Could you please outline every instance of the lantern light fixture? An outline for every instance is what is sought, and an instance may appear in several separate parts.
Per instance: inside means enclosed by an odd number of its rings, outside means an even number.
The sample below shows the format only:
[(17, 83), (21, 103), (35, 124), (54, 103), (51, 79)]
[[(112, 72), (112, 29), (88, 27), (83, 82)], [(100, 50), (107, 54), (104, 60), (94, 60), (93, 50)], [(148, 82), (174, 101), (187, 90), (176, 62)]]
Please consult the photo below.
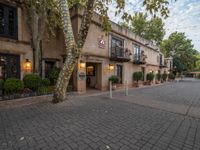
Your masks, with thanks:
[(114, 70), (114, 65), (113, 64), (109, 64), (109, 70), (112, 70), (110, 71)]
[(80, 63), (80, 68), (85, 68), (86, 67), (86, 63), (85, 62), (81, 60)]
[(30, 60), (28, 59), (27, 58), (24, 64), (24, 70), (27, 72), (31, 72), (32, 68), (32, 65)]

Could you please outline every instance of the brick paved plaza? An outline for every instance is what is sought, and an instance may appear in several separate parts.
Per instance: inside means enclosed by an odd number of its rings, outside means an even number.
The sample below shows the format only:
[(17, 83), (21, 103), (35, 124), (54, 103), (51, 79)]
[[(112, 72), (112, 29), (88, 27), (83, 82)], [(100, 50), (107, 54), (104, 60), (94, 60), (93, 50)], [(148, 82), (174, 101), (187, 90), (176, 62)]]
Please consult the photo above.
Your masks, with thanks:
[(200, 101), (200, 82), (181, 82), (179, 83), (170, 83), (165, 85), (148, 88), (134, 89), (129, 91), (129, 96), (125, 97), (123, 92), (117, 92), (113, 94), (113, 100), (109, 99), (107, 94), (97, 96), (73, 97), (69, 100), (55, 105), (48, 102), (21, 107), (6, 109), (0, 108), (0, 150), (40, 150), (69, 150), (144, 150), (200, 150), (200, 121), (199, 117)]

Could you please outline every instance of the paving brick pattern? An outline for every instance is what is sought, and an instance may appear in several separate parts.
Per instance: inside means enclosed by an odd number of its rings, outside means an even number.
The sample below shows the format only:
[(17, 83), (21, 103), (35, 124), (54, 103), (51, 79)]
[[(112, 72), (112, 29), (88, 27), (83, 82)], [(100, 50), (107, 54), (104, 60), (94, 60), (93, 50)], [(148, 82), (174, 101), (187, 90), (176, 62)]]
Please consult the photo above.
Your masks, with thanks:
[[(52, 150), (135, 150), (200, 150), (200, 120), (197, 118), (192, 118), (187, 116), (142, 106), (126, 101), (114, 99), (110, 100), (105, 96), (81, 97), (76, 97), (62, 103), (55, 105), (48, 102), (34, 105), (7, 109), (0, 109), (0, 150)], [(196, 83), (185, 83), (175, 84), (173, 83), (168, 85), (146, 89), (132, 90), (130, 94), (144, 95), (143, 99), (148, 97), (145, 95), (149, 95), (157, 100), (165, 100), (170, 102), (172, 101), (178, 103), (190, 104), (192, 103), (199, 104), (198, 99), (200, 95), (200, 92), (194, 89), (200, 85)], [(183, 91), (181, 96), (180, 91)], [(183, 101), (180, 100), (184, 97)], [(172, 95), (167, 95), (170, 94), (175, 93)]]

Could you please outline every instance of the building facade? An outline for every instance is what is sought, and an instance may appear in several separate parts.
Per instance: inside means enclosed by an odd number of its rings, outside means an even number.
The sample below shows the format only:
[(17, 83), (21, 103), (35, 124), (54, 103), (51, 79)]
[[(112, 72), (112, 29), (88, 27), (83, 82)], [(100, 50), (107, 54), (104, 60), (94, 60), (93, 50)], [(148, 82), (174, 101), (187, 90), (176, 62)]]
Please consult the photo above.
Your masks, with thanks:
[[(90, 27), (86, 42), (83, 47), (81, 56), (78, 61), (70, 80), (70, 86), (72, 86), (73, 90), (80, 92), (85, 92), (90, 89), (107, 90), (109, 85), (108, 80), (110, 76), (117, 75), (119, 79), (119, 83), (122, 85), (126, 82), (131, 86), (133, 82), (132, 76), (135, 71), (142, 71), (144, 74), (144, 82), (146, 79), (146, 74), (150, 72), (161, 73), (170, 71), (172, 66), (172, 59), (165, 59), (159, 48), (152, 43), (136, 35), (129, 30), (111, 22), (112, 30), (106, 34), (102, 29), (100, 18), (97, 14), (94, 14), (92, 23)], [(0, 78), (4, 79), (12, 77), (22, 78), (27, 73), (24, 64), (28, 61), (33, 65), (33, 50), (30, 43), (30, 35), (26, 19), (26, 15), (20, 5), (13, 2), (8, 2), (0, 2), (0, 74)], [(41, 44), (42, 54), (42, 76), (47, 78), (49, 73), (54, 66), (61, 67), (66, 55), (65, 51), (64, 38), (63, 34), (61, 30), (56, 30), (56, 36), (48, 38), (45, 34)], [(71, 11), (71, 17), (75, 38), (77, 38), (78, 32), (80, 27), (83, 10), (79, 9), (78, 7), (74, 7)]]

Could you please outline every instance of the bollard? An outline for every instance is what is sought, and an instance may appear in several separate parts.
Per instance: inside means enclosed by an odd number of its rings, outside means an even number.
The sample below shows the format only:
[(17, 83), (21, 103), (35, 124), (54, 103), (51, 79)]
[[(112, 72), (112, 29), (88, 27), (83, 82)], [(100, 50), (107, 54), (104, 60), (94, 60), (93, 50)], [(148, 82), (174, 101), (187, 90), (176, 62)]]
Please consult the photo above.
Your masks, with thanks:
[(110, 99), (112, 99), (112, 82), (110, 80)]
[(128, 96), (128, 81), (126, 81), (125, 84), (125, 96)]

